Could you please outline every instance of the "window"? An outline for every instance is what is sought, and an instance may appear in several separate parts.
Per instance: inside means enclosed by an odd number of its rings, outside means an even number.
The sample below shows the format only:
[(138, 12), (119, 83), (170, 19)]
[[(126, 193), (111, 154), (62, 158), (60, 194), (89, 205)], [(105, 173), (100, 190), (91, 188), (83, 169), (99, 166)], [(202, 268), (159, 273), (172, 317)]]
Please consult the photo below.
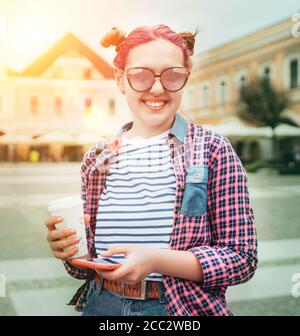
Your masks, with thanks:
[(200, 87), (200, 108), (205, 109), (209, 107), (210, 103), (210, 86), (208, 81), (204, 81)]
[(91, 68), (87, 68), (85, 69), (84, 70), (84, 79), (91, 79), (92, 77), (92, 70)]
[(264, 79), (270, 84), (274, 81), (275, 77), (275, 73), (276, 69), (275, 65), (272, 60), (265, 62), (260, 65), (260, 69), (259, 72), (260, 78)]
[(195, 96), (194, 91), (194, 87), (191, 85), (189, 85), (186, 89), (183, 95), (183, 102), (184, 110), (185, 108), (188, 113), (193, 113), (196, 111), (195, 106), (194, 100)]
[(300, 50), (298, 50), (290, 53), (285, 56), (284, 63), (284, 88), (288, 90), (296, 88), (300, 86)]
[(110, 100), (109, 98), (109, 113), (110, 115), (114, 115), (115, 113), (115, 101), (112, 97)]
[(296, 88), (298, 85), (298, 60), (296, 59), (294, 59), (290, 61), (290, 88)]
[(225, 103), (226, 99), (226, 83), (225, 81), (221, 81), (220, 86), (220, 101), (221, 103)]
[(240, 91), (242, 87), (244, 87), (248, 82), (248, 73), (247, 69), (240, 69), (236, 74), (235, 79), (236, 87), (238, 94), (239, 95), (240, 95)]
[(223, 105), (227, 102), (228, 98), (228, 82), (226, 77), (224, 76), (225, 77), (220, 77), (217, 81), (217, 103), (221, 105)]
[(270, 66), (269, 68), (268, 66), (264, 68), (264, 76), (266, 77), (270, 77)]
[(247, 77), (243, 76), (240, 78), (240, 82), (241, 86), (244, 86), (246, 82), (246, 78)]
[(32, 96), (30, 102), (30, 108), (31, 114), (36, 115), (38, 114), (38, 97), (34, 96)]
[(269, 66), (267, 66), (264, 68), (263, 75), (264, 79), (268, 81), (268, 83), (270, 83), (270, 79), (271, 71)]
[(55, 115), (57, 115), (57, 116), (62, 114), (62, 101), (61, 97), (55, 97)]
[(202, 90), (204, 91), (202, 91), (203, 107), (206, 108), (208, 104), (208, 87), (205, 85)]
[(90, 115), (92, 112), (92, 99), (89, 97), (85, 99), (85, 108), (84, 112), (86, 115)]

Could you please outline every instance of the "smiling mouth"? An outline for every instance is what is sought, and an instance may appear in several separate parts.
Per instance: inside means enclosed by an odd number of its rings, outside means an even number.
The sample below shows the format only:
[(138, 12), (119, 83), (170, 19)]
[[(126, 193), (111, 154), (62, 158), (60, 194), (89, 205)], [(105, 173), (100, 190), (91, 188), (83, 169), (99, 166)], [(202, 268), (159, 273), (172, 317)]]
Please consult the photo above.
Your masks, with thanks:
[(168, 102), (168, 101), (163, 100), (157, 101), (153, 101), (143, 100), (144, 105), (149, 109), (153, 111), (158, 111), (162, 109)]

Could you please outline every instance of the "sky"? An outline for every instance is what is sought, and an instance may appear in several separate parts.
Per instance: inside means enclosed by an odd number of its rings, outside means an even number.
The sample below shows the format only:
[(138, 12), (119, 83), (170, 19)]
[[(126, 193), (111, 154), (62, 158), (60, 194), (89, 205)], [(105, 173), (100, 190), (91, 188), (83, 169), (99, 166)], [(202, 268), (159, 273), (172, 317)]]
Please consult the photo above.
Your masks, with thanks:
[(114, 47), (104, 48), (100, 46), (100, 39), (114, 26), (118, 27), (127, 33), (141, 25), (153, 25), (162, 23), (167, 25), (176, 32), (187, 31), (194, 32), (198, 26), (201, 31), (196, 38), (195, 55), (244, 35), (289, 18), (295, 13), (300, 11), (300, 0), (294, 0), (225, 0), (108, 0), (0, 0), (0, 65), (16, 71), (20, 71), (30, 64), (68, 32), (72, 32), (76, 35), (86, 44), (111, 64), (115, 55)]

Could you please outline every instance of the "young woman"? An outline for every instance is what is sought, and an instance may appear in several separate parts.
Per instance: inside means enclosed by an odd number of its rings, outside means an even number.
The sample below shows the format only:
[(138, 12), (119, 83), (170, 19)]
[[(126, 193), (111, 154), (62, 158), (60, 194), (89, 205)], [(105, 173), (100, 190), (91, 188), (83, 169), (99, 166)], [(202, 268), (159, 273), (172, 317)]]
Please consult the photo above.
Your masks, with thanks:
[(227, 139), (184, 118), (179, 112), (183, 92), (192, 67), (191, 57), (194, 48), (195, 34), (187, 32), (178, 34), (163, 24), (149, 28), (144, 26), (135, 29), (127, 36), (115, 27), (102, 40), (103, 47), (115, 45), (117, 54), (114, 60), (116, 82), (121, 93), (125, 95), (134, 120), (123, 126), (113, 140), (95, 145), (85, 154), (81, 164), (82, 196), (84, 203), (86, 227), (90, 256), (95, 257), (99, 254), (122, 262), (122, 267), (113, 271), (98, 271), (76, 268), (66, 260), (77, 251), (76, 246), (68, 253), (62, 252), (62, 247), (75, 245), (78, 241), (71, 232), (55, 229), (54, 225), (60, 221), (57, 217), (49, 217), (46, 221), (49, 231), (47, 238), (55, 256), (63, 261), (67, 271), (76, 279), (87, 279), (71, 301), (83, 315), (183, 315), (187, 316), (204, 315), (233, 315), (224, 297), (227, 287), (248, 281), (254, 274), (257, 263), (257, 243), (253, 212), (249, 203), (246, 172)]

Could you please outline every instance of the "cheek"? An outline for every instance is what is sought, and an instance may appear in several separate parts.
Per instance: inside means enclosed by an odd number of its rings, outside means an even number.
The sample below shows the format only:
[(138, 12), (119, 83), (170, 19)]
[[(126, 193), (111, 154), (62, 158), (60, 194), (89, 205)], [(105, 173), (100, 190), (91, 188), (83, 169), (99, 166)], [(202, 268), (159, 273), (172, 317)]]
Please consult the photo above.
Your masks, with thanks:
[(127, 84), (126, 89), (126, 98), (128, 102), (129, 103), (134, 104), (138, 103), (138, 102), (140, 99), (140, 94), (132, 89)]
[(182, 97), (182, 93), (178, 93), (176, 94), (172, 94), (174, 95), (170, 96), (171, 100), (171, 104), (174, 106), (176, 106), (180, 105)]

